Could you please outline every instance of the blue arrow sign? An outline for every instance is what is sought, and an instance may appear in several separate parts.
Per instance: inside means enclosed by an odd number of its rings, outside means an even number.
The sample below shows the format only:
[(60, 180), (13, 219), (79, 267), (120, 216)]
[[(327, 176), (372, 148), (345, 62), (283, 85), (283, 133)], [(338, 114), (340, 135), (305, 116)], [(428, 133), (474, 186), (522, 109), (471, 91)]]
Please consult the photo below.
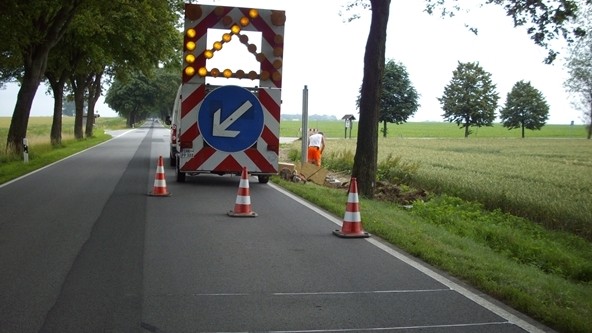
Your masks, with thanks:
[(228, 152), (233, 152), (242, 151), (250, 147), (256, 143), (263, 129), (264, 121), (264, 116), (262, 107), (256, 96), (247, 89), (237, 86), (224, 86), (216, 89), (207, 95), (202, 103), (198, 113), (198, 127), (206, 142), (215, 149)]

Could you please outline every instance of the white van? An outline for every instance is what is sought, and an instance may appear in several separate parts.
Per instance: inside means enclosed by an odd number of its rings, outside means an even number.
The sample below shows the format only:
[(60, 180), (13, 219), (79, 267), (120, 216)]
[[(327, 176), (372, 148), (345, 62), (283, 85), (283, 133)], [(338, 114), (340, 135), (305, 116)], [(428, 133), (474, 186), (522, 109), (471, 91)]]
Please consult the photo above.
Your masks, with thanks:
[(167, 117), (165, 123), (171, 126), (170, 135), (170, 151), (169, 158), (171, 166), (176, 166), (176, 160), (178, 151), (177, 148), (177, 131), (181, 105), (181, 94), (182, 86), (180, 85), (178, 89), (172, 110), (171, 115)]

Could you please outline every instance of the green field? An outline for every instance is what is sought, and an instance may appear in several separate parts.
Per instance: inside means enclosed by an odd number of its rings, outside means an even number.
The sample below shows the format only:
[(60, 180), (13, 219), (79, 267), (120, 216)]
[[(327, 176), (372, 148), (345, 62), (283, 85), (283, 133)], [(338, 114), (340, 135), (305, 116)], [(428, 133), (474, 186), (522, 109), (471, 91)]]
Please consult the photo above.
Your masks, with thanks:
[[(466, 139), (456, 125), (447, 123), (407, 123), (399, 126), (391, 125), (400, 135), (379, 139), (379, 161), (390, 155), (399, 157), (405, 162), (419, 164), (418, 172), (410, 179), (410, 184), (433, 192), (444, 193), (483, 203), (488, 209), (500, 209), (538, 222), (554, 230), (567, 230), (592, 240), (592, 141), (585, 139), (585, 126), (547, 125), (540, 131), (528, 131), (525, 139), (520, 138), (520, 130), (509, 131), (501, 126), (481, 128), (478, 132)], [(325, 153), (326, 158), (336, 154), (343, 155), (346, 150), (350, 156), (355, 153), (355, 126), (351, 139), (344, 139), (344, 127), (342, 122), (320, 122), (317, 127), (326, 133), (329, 142)], [(297, 122), (282, 122), (282, 133), (298, 133)], [(295, 144), (293, 149), (299, 149), (299, 145)]]
[[(399, 125), (388, 124), (387, 131), (387, 137), (410, 138), (408, 137), (437, 138), (464, 138), (464, 131), (455, 124), (446, 122), (410, 122)], [(538, 137), (555, 138), (585, 138), (587, 133), (584, 125), (546, 125), (539, 131), (532, 131), (526, 130), (525, 135), (525, 139)], [(469, 138), (521, 138), (521, 130), (517, 129), (509, 130), (500, 124), (495, 124), (491, 127), (472, 128), (473, 132)], [(343, 138), (346, 136), (345, 125), (344, 121), (309, 121), (308, 128), (315, 128), (321, 130), (330, 138)], [(280, 132), (281, 136), (290, 137), (299, 137), (299, 131), (302, 126), (301, 121), (282, 121), (280, 125)], [(358, 123), (354, 122), (351, 132), (351, 138), (357, 137)], [(349, 129), (346, 137), (350, 136)], [(381, 123), (378, 129), (382, 129)]]

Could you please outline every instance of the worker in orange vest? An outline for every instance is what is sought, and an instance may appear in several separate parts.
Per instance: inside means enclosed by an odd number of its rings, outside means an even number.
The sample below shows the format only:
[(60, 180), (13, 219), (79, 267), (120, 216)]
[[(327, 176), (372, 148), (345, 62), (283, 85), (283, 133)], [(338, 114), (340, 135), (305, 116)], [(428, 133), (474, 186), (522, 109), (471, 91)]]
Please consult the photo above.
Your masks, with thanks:
[(307, 156), (308, 158), (308, 162), (320, 167), (321, 165), (321, 159), (325, 146), (325, 140), (323, 132), (320, 132), (313, 134), (309, 137), (308, 152)]

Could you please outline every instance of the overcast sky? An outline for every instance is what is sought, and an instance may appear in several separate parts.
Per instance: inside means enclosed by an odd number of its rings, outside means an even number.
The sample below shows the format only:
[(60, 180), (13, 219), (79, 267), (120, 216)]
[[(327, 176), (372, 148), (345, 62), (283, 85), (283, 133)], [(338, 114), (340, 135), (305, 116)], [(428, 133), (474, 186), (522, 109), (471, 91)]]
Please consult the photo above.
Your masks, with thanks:
[[(550, 115), (548, 123), (557, 124), (582, 123), (581, 112), (573, 109), (569, 97), (562, 85), (567, 76), (560, 57), (552, 66), (542, 63), (548, 51), (532, 43), (523, 28), (513, 28), (511, 19), (505, 16), (501, 6), (487, 6), (456, 17), (443, 19), (437, 16), (431, 16), (424, 12), (425, 1), (414, 1), (394, 0), (391, 5), (387, 36), (386, 57), (402, 63), (407, 69), (412, 83), (420, 95), (420, 108), (410, 121), (443, 121), (441, 108), (437, 98), (441, 96), (459, 62), (479, 62), (483, 69), (491, 74), (500, 97), (499, 104), (504, 105), (507, 94), (516, 82), (522, 80), (531, 82), (532, 86), (541, 91), (550, 106)], [(364, 51), (370, 24), (370, 11), (360, 19), (347, 24), (339, 14), (346, 0), (205, 0), (197, 3), (286, 10), (285, 42), (282, 99), (282, 114), (300, 114), (302, 110), (302, 92), (305, 84), (308, 88), (309, 114), (335, 115), (339, 119), (346, 114), (359, 115), (355, 103), (362, 80)], [(41, 85), (37, 93), (31, 116), (52, 115), (53, 99), (45, 95), (46, 87)], [(0, 91), (0, 116), (12, 116), (18, 87), (12, 86)], [(101, 98), (96, 108), (102, 116), (115, 116), (114, 112), (104, 105)], [(479, 29), (477, 37), (465, 27), (465, 22)]]

